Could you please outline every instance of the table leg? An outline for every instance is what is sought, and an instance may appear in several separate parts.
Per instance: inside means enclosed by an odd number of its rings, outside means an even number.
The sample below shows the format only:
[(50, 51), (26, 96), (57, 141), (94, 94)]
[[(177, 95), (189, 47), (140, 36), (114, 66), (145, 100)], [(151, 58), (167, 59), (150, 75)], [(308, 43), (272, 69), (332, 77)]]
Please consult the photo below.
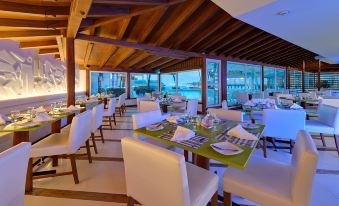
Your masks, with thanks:
[(168, 105), (163, 104), (162, 107), (162, 109), (163, 113), (167, 113), (168, 111)]
[(75, 117), (75, 114), (72, 114), (68, 116), (67, 119), (67, 124), (71, 124), (72, 122), (73, 117)]
[(198, 155), (196, 155), (196, 165), (207, 170), (209, 170), (209, 164), (210, 162), (208, 158)]
[(29, 142), (29, 131), (17, 131), (19, 132), (14, 132), (13, 135), (13, 146), (14, 146), (22, 142)]
[(29, 158), (27, 170), (26, 177), (25, 192), (28, 193), (32, 191), (33, 189), (33, 159), (31, 158)]

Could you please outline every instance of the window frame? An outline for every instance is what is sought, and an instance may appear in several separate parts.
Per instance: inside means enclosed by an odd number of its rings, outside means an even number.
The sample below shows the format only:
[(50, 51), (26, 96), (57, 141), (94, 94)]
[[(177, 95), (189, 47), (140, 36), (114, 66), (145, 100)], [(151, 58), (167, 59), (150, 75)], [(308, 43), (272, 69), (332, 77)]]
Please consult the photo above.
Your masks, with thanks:
[[(224, 69), (220, 67), (222, 67), (221, 60), (215, 59), (210, 59), (206, 58), (206, 66), (205, 64), (206, 70), (205, 68), (206, 76), (206, 85), (205, 89), (206, 93), (206, 107), (212, 107), (221, 106), (223, 100), (222, 99), (222, 81), (221, 81), (223, 77), (221, 75), (221, 69)], [(209, 105), (208, 102), (208, 66), (208, 62), (213, 62), (218, 64), (219, 65), (219, 69), (218, 73), (219, 77), (218, 83), (219, 89), (219, 104), (215, 104)]]
[(122, 74), (124, 75), (126, 80), (124, 81), (126, 81), (125, 84), (126, 84), (125, 88), (125, 92), (127, 95), (127, 90), (129, 85), (127, 85), (127, 72), (118, 72), (102, 71), (90, 71), (89, 84), (90, 84), (89, 87), (89, 93), (91, 97), (92, 93), (91, 95), (92, 87), (92, 73), (110, 73), (108, 74), (115, 73)]

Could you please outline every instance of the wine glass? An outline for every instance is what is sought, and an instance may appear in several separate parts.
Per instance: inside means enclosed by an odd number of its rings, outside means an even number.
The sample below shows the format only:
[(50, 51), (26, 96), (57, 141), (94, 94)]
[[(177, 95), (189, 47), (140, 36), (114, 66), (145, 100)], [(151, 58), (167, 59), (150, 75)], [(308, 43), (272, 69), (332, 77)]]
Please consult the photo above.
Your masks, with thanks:
[(14, 125), (18, 122), (18, 118), (20, 114), (20, 111), (14, 110), (16, 111), (12, 111), (10, 112), (11, 114), (11, 119), (14, 124)]
[(195, 116), (191, 116), (190, 121), (191, 124), (194, 131), (196, 131), (197, 127), (197, 117)]
[(32, 121), (33, 117), (34, 117), (35, 109), (34, 107), (28, 107), (27, 110), (28, 108), (27, 113), (29, 116), (28, 117), (28, 121)]

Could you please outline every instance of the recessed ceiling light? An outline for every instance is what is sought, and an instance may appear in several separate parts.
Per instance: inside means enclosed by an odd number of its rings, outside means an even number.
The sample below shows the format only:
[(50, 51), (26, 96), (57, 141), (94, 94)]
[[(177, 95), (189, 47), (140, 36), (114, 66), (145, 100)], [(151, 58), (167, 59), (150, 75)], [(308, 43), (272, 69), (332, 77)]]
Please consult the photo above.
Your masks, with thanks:
[(277, 14), (277, 15), (282, 16), (284, 16), (290, 14), (290, 11), (288, 10), (281, 10), (283, 11), (279, 11)]

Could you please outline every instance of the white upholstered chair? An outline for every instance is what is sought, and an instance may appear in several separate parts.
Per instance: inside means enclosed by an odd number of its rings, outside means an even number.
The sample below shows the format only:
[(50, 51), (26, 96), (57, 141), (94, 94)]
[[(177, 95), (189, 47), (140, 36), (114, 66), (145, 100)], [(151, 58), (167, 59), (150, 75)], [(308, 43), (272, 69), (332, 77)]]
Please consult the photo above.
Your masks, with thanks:
[(140, 112), (140, 102), (143, 101), (150, 100), (148, 97), (144, 96), (142, 97), (138, 97), (136, 98), (137, 104), (137, 111)]
[(262, 136), (263, 136), (264, 145), (263, 149), (265, 158), (267, 156), (266, 151), (266, 137), (276, 138), (281, 140), (285, 142), (290, 142), (290, 152), (292, 152), (293, 144), (299, 130), (305, 129), (306, 114), (304, 110), (293, 110), (271, 109), (263, 109), (263, 115), (262, 122), (265, 126)]
[(228, 110), (228, 105), (226, 100), (223, 100), (222, 103), (222, 109), (224, 110)]
[(118, 98), (118, 101), (116, 105), (116, 109), (117, 109), (121, 117), (122, 115), (122, 113), (125, 112), (125, 93), (121, 94)]
[(236, 121), (242, 122), (243, 120), (243, 113), (240, 111), (232, 110), (228, 110), (213, 108), (209, 108), (207, 113), (214, 114), (219, 118), (223, 120), (227, 120)]
[(187, 107), (185, 113), (189, 114), (189, 115), (193, 116), (197, 115), (198, 107), (198, 103), (199, 101), (195, 99), (190, 99), (192, 100), (188, 100), (187, 105)]
[(0, 154), (0, 191), (1, 197), (0, 204), (6, 206), (23, 206), (24, 204), (25, 185), (28, 161), (30, 152), (31, 144), (24, 142), (26, 143), (21, 143), (1, 153)]
[(276, 97), (276, 101), (278, 105), (285, 104), (293, 104), (293, 103), (292, 99), (294, 98), (292, 94), (277, 94)]
[(104, 111), (104, 104), (100, 104), (93, 107), (93, 109), (91, 111), (91, 136), (95, 153), (97, 154), (98, 153), (95, 140), (95, 134), (97, 130), (99, 130), (102, 143), (104, 143), (104, 140), (102, 128), (103, 119)]
[(160, 107), (159, 102), (155, 101), (140, 101), (140, 111), (138, 112), (145, 112), (149, 111), (160, 110)]
[(316, 120), (307, 120), (305, 130), (312, 133), (320, 133), (321, 141), (322, 139), (323, 146), (326, 146), (326, 143), (323, 134), (333, 135), (334, 137), (335, 142), (338, 154), (339, 154), (339, 137), (338, 139), (339, 131), (339, 107), (329, 106), (331, 105), (329, 105), (322, 104), (318, 106), (318, 119)]
[[(108, 109), (104, 111), (103, 116), (104, 118), (108, 118), (109, 125), (111, 130), (113, 129), (112, 125), (112, 121), (114, 121), (115, 126), (116, 124), (115, 111), (116, 105), (117, 103), (116, 98), (110, 98), (109, 104), (108, 105)], [(105, 126), (107, 126), (106, 124)]]
[(124, 162), (128, 201), (129, 205), (133, 205), (133, 200), (137, 200), (140, 204), (150, 206), (205, 206), (213, 197), (212, 205), (217, 206), (218, 176), (206, 170), (186, 162), (183, 156), (174, 152), (140, 141), (134, 140), (130, 138), (124, 138), (121, 140)]
[[(44, 139), (34, 144), (31, 149), (30, 156), (31, 158), (40, 157), (60, 155), (68, 155), (70, 158), (72, 168), (72, 172), (66, 172), (59, 174), (55, 174), (55, 176), (66, 175), (73, 174), (74, 181), (77, 185), (79, 182), (75, 158), (75, 154), (83, 144), (87, 143), (86, 144), (87, 153), (90, 164), (92, 161), (90, 150), (89, 139), (91, 135), (91, 111), (87, 111), (75, 116), (72, 121), (69, 133), (55, 133), (50, 135)], [(45, 176), (39, 176), (39, 178), (43, 178)], [(51, 177), (49, 175), (45, 177)], [(32, 180), (32, 177), (28, 179)], [(28, 168), (31, 170), (33, 168)]]
[(295, 148), (294, 146), (291, 164), (282, 163), (277, 161), (256, 156), (252, 157), (245, 169), (243, 171), (233, 168), (228, 168), (225, 172), (223, 179), (224, 199), (224, 205), (226, 206), (231, 205), (231, 194), (237, 195), (264, 206), (308, 206), (309, 204), (313, 181), (317, 164), (318, 154), (317, 150), (311, 137), (306, 131), (302, 130), (297, 134)]

